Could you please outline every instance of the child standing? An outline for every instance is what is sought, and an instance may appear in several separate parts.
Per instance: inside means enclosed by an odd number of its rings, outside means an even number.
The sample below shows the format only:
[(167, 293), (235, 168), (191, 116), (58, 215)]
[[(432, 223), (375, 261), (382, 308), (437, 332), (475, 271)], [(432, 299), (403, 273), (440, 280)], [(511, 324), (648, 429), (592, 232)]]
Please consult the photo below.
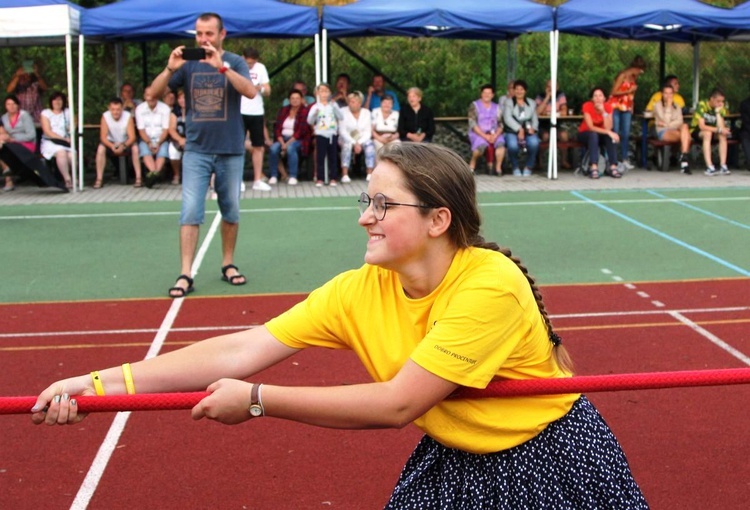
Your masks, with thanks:
[(307, 117), (308, 122), (313, 128), (315, 136), (316, 162), (316, 187), (322, 187), (324, 183), (326, 160), (328, 165), (329, 186), (337, 186), (338, 172), (337, 150), (338, 146), (338, 123), (343, 119), (343, 115), (338, 105), (330, 100), (331, 96), (331, 90), (328, 84), (322, 83), (316, 87), (316, 101), (311, 107)]

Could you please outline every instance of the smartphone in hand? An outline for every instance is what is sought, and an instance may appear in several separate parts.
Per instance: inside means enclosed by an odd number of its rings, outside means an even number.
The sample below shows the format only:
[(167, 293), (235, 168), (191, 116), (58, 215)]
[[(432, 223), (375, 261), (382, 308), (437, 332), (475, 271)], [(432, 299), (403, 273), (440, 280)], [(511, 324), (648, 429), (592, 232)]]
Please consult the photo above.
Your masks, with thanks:
[(184, 48), (182, 51), (182, 58), (186, 60), (202, 60), (206, 58), (206, 52), (205, 48)]

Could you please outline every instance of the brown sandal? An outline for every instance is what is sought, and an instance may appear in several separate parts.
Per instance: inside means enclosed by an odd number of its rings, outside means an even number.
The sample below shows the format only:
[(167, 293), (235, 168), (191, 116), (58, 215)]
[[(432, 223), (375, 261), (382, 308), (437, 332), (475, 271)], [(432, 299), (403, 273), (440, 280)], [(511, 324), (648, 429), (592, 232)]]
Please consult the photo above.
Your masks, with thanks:
[(102, 180), (98, 179), (97, 179), (93, 185), (93, 189), (101, 189), (103, 186)]
[(134, 184), (134, 188), (142, 188), (143, 186), (142, 181), (139, 179), (137, 179)]

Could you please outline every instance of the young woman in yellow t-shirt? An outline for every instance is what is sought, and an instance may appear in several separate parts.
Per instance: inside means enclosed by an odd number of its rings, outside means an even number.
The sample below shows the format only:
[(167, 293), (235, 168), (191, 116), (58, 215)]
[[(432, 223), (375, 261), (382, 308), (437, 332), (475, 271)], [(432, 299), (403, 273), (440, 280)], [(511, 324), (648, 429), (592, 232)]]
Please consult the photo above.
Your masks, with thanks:
[[(381, 152), (366, 193), (360, 195), (360, 224), (368, 235), (363, 267), (337, 276), (296, 306), (259, 328), (210, 339), (133, 365), (126, 375), (117, 367), (56, 382), (40, 394), (32, 419), (37, 423), (76, 423), (83, 419), (70, 395), (121, 394), (136, 388), (140, 392), (207, 390), (211, 394), (194, 407), (192, 416), (234, 424), (264, 415), (332, 428), (397, 428), (413, 422), (426, 433), (407, 464), (386, 508), (393, 509), (468, 508), (648, 508), (615, 437), (589, 401), (578, 394), (474, 399), (448, 398), (462, 386), (485, 388), (493, 379), (569, 378), (572, 366), (558, 336), (554, 334), (536, 284), (517, 257), (482, 238), (474, 178), (467, 164), (456, 153), (435, 144), (388, 144)], [(334, 387), (302, 387), (260, 384), (243, 380), (309, 346), (354, 350), (374, 382)]]

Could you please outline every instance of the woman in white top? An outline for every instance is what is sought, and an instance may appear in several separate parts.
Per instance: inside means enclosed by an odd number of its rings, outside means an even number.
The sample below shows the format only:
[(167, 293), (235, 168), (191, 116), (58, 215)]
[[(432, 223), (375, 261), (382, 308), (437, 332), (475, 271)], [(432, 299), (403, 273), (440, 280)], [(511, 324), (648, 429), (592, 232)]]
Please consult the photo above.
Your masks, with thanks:
[(682, 173), (690, 174), (688, 163), (687, 153), (690, 147), (690, 133), (688, 124), (684, 123), (682, 111), (674, 102), (674, 90), (671, 85), (665, 84), (662, 88), (662, 101), (657, 101), (654, 105), (654, 117), (657, 136), (658, 139), (665, 142), (675, 143), (679, 142), (681, 147), (681, 152), (679, 160)]
[(41, 154), (48, 160), (55, 158), (58, 168), (68, 189), (72, 188), (71, 174), (72, 164), (71, 139), (71, 123), (70, 112), (67, 106), (67, 97), (62, 93), (57, 91), (52, 93), (49, 100), (50, 108), (41, 111), (41, 122), (43, 134), (40, 149)]
[(400, 143), (398, 130), (399, 112), (393, 110), (393, 98), (387, 95), (381, 99), (381, 104), (379, 108), (375, 108), (372, 112), (372, 136), (376, 151), (378, 151), (385, 145), (392, 142)]
[(351, 182), (348, 172), (352, 158), (352, 154), (360, 154), (364, 152), (367, 176), (371, 174), (375, 165), (375, 148), (372, 141), (372, 123), (370, 111), (361, 107), (365, 97), (361, 92), (355, 91), (347, 95), (348, 107), (342, 110), (343, 118), (339, 127), (339, 142), (341, 146), (341, 160), (342, 174), (341, 183)]

